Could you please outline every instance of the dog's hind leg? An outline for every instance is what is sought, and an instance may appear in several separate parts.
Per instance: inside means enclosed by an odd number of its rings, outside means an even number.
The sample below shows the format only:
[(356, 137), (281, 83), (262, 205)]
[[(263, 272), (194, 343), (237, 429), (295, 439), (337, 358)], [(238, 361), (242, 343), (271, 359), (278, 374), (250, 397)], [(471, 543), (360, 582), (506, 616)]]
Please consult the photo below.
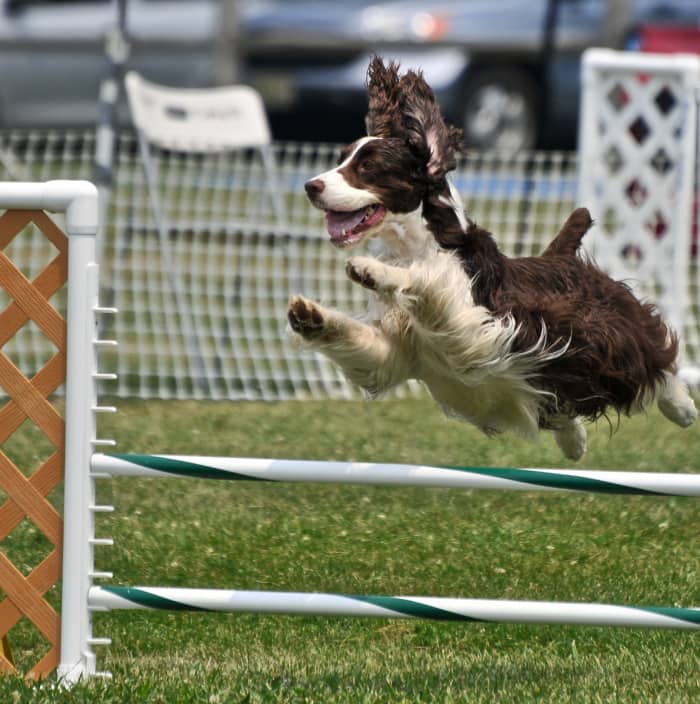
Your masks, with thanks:
[(675, 375), (665, 371), (665, 379), (657, 397), (657, 405), (664, 416), (681, 427), (687, 427), (693, 424), (698, 414), (695, 404), (685, 384)]
[(581, 419), (577, 417), (572, 419), (566, 418), (556, 419), (556, 426), (553, 432), (557, 444), (567, 458), (574, 461), (578, 460), (585, 454), (587, 447), (587, 432)]
[(295, 296), (289, 301), (288, 318), (292, 330), (303, 338), (312, 348), (316, 349), (341, 367), (345, 377), (371, 394), (381, 393), (409, 377), (410, 362), (403, 351), (381, 327), (367, 324), (300, 296)]

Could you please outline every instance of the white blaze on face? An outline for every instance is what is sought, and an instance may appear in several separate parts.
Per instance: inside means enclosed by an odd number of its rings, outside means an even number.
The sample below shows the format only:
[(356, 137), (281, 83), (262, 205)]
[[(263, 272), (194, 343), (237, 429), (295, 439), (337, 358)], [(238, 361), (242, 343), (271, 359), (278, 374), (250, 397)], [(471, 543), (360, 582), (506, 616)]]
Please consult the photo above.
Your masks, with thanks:
[(375, 137), (364, 137), (358, 141), (353, 151), (343, 162), (333, 169), (320, 174), (313, 179), (324, 183), (324, 191), (318, 196), (316, 204), (327, 210), (344, 211), (355, 211), (373, 204), (379, 204), (379, 199), (371, 191), (354, 187), (347, 182), (344, 176), (340, 171), (349, 165), (360, 149), (370, 141), (381, 138)]

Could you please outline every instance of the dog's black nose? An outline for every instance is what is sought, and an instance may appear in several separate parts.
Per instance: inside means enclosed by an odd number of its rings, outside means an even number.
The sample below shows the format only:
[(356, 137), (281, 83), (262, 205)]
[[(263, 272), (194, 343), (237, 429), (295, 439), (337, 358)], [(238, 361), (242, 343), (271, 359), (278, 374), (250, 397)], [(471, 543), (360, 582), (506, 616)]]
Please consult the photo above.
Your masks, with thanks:
[(313, 198), (316, 197), (322, 193), (325, 187), (325, 183), (319, 179), (313, 179), (306, 182), (304, 187), (309, 198)]

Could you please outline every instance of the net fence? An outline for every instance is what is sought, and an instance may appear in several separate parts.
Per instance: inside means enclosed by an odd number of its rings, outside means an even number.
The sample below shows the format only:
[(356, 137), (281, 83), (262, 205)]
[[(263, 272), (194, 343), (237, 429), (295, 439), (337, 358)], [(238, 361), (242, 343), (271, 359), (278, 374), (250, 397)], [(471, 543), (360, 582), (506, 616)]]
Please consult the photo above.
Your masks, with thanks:
[[(278, 400), (326, 397), (347, 398), (358, 394), (326, 359), (294, 343), (288, 330), (286, 312), (289, 296), (300, 293), (354, 315), (362, 315), (367, 307), (367, 292), (349, 282), (343, 270), (346, 254), (329, 245), (322, 214), (308, 203), (302, 186), (307, 179), (335, 164), (340, 147), (326, 144), (274, 143), (272, 168), (254, 151), (198, 156), (162, 151), (152, 152), (158, 172), (157, 186), (165, 227), (159, 233), (135, 136), (126, 133), (119, 136), (111, 200), (101, 244), (101, 303), (119, 308), (114, 320), (104, 319), (101, 337), (118, 339), (117, 351), (105, 350), (101, 367), (118, 372), (118, 382), (105, 382), (104, 393), (145, 398)], [(577, 156), (573, 153), (535, 152), (506, 157), (495, 154), (471, 154), (460, 162), (453, 178), (471, 217), (494, 232), (502, 248), (511, 255), (539, 254), (577, 204)], [(92, 178), (95, 143), (93, 133), (36, 133), (8, 132), (0, 135), (0, 179), (41, 181), (59, 178)], [(32, 375), (51, 355), (45, 339), (30, 323), (3, 349), (26, 374)], [(30, 279), (36, 276), (46, 240), (29, 232), (11, 244), (7, 251)], [(395, 391), (400, 396), (420, 393), (420, 386), (407, 384)], [(693, 361), (700, 356), (700, 344), (686, 352)], [(696, 304), (690, 308), (696, 326), (699, 311)], [(179, 284), (184, 295), (175, 295)]]

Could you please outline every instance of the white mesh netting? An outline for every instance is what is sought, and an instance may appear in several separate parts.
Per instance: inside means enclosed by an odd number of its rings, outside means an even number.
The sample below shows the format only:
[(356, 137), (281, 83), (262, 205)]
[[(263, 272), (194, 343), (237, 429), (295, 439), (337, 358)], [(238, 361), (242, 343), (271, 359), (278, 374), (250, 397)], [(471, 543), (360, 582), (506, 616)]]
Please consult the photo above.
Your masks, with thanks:
[[(119, 340), (117, 352), (105, 351), (102, 367), (116, 370), (120, 380), (105, 383), (104, 393), (147, 398), (296, 399), (322, 396), (347, 397), (356, 393), (326, 359), (294, 344), (287, 331), (286, 310), (289, 295), (299, 292), (354, 314), (364, 313), (367, 293), (349, 282), (344, 273), (345, 254), (329, 245), (322, 214), (310, 206), (303, 192), (304, 180), (336, 163), (339, 146), (318, 144), (274, 144), (277, 183), (284, 195), (285, 217), (280, 223), (258, 155), (252, 152), (200, 157), (156, 151), (160, 197), (168, 226), (168, 242), (186, 298), (178, 305), (157, 233), (136, 140), (128, 134), (119, 139), (113, 194), (103, 246), (101, 269), (101, 303), (118, 307), (119, 313), (111, 323), (107, 318), (101, 335)], [(538, 253), (576, 204), (576, 155), (561, 153), (535, 153), (506, 158), (476, 153), (461, 163), (453, 178), (473, 218), (492, 229), (507, 252), (519, 254)], [(0, 178), (41, 181), (57, 178), (92, 178), (93, 134), (8, 133), (0, 137)], [(44, 338), (27, 326), (6, 348), (27, 374), (38, 368), (46, 355)], [(44, 240), (31, 232), (11, 245), (9, 253), (31, 277)], [(416, 393), (417, 387), (406, 386), (396, 393)]]
[[(303, 182), (334, 164), (340, 148), (324, 144), (273, 144), (274, 172), (265, 171), (259, 153), (249, 151), (201, 157), (153, 150), (166, 239), (159, 239), (136, 138), (123, 134), (118, 141), (114, 186), (102, 242), (101, 303), (120, 308), (113, 321), (106, 320), (101, 335), (119, 340), (117, 352), (105, 351), (102, 367), (118, 372), (119, 382), (107, 382), (103, 392), (147, 398), (280, 399), (353, 396), (355, 392), (326, 359), (294, 344), (287, 331), (286, 311), (289, 295), (299, 292), (356, 315), (366, 309), (367, 292), (346, 280), (343, 254), (328, 244), (322, 213), (312, 208), (304, 195)], [(697, 222), (696, 147), (698, 79), (684, 66), (655, 68), (626, 56), (618, 65), (609, 65), (610, 51), (586, 79), (582, 157), (569, 153), (528, 153), (510, 157), (475, 153), (462, 160), (452, 176), (472, 218), (492, 230), (506, 253), (520, 255), (540, 253), (576, 205), (588, 205), (599, 225), (585, 240), (605, 268), (635, 284), (640, 294), (655, 299), (683, 334), (685, 369), (690, 380), (700, 365), (700, 287), (696, 248)], [(92, 178), (94, 144), (92, 133), (0, 133), (0, 178), (38, 181), (60, 178)], [(45, 338), (29, 324), (3, 349), (30, 375), (48, 356)], [(41, 248), (49, 246), (38, 233), (29, 232), (6, 250), (29, 276), (36, 276)], [(417, 393), (420, 387), (407, 385), (397, 390), (398, 395)]]

